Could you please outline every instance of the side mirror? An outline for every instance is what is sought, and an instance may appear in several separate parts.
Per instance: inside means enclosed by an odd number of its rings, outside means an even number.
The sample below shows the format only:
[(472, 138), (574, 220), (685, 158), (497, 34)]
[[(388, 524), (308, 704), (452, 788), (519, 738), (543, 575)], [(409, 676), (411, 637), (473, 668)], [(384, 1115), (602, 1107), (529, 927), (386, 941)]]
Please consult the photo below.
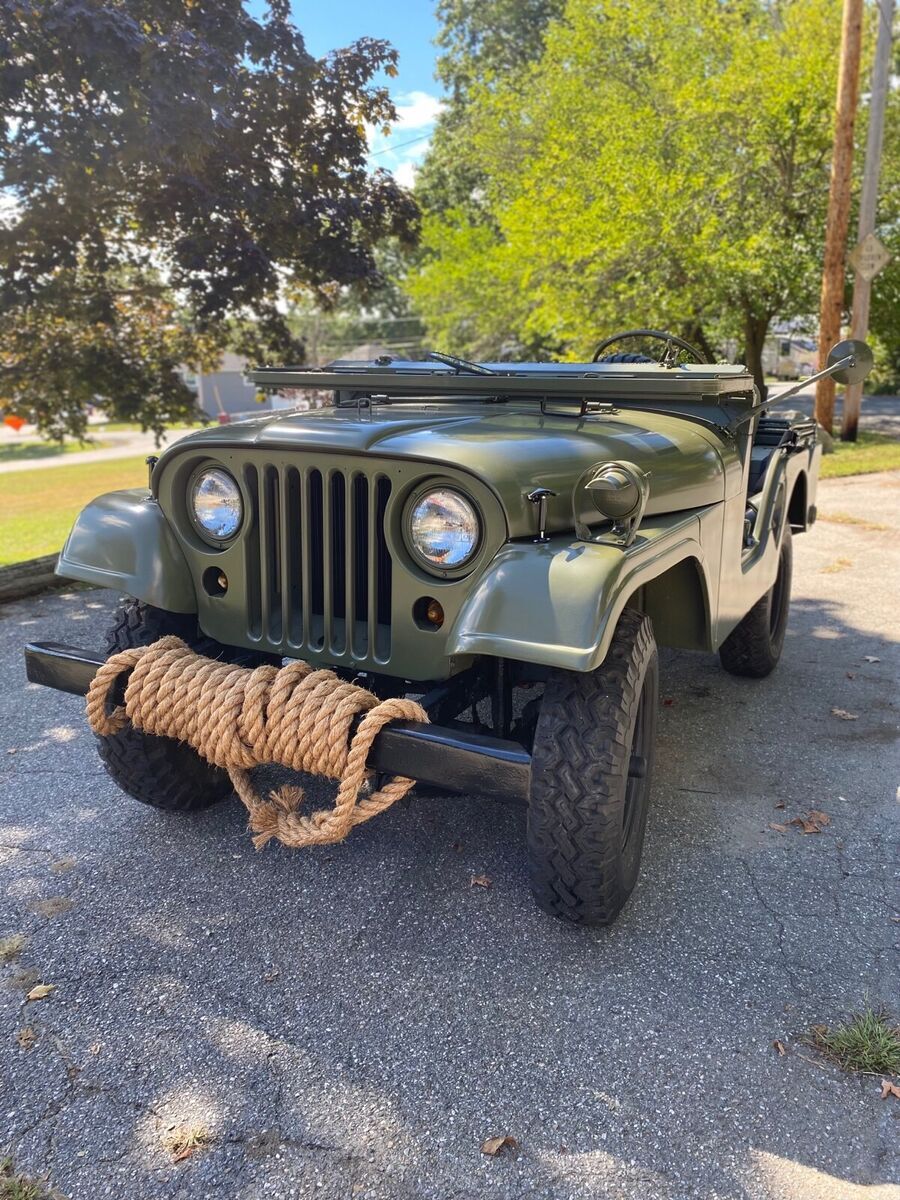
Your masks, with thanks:
[(826, 369), (832, 368), (846, 358), (851, 360), (838, 370), (832, 370), (832, 376), (836, 382), (846, 385), (861, 383), (871, 371), (874, 364), (873, 352), (865, 342), (853, 339), (847, 339), (838, 343), (830, 350), (827, 358)]

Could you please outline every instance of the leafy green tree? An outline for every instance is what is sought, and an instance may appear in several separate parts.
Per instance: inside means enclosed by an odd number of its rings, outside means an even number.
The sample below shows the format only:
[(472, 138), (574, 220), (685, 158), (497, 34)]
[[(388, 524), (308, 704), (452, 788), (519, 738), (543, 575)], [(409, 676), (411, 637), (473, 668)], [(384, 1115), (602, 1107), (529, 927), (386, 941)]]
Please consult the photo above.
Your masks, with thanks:
[[(883, 155), (879, 193), (877, 234), (893, 256), (886, 268), (873, 279), (870, 315), (870, 335), (876, 357), (876, 368), (866, 386), (885, 392), (900, 393), (900, 89), (895, 87), (889, 95), (886, 114)], [(900, 75), (900, 60), (895, 65), (894, 76)]]
[(469, 153), (470, 127), (473, 100), (484, 89), (498, 85), (513, 86), (531, 64), (542, 56), (547, 25), (562, 12), (565, 0), (439, 0), (435, 10), (441, 26), (436, 40), (439, 50), (436, 73), (446, 92), (446, 102), (437, 122), (429, 153), (416, 179), (416, 194), (425, 208), (436, 213), (459, 207), (475, 217), (488, 218), (481, 201), (485, 173)]
[(242, 349), (303, 358), (278, 302), (286, 289), (305, 287), (327, 304), (341, 287), (371, 288), (380, 284), (374, 249), (385, 238), (414, 239), (417, 214), (413, 198), (384, 171), (367, 171), (365, 125), (389, 123), (395, 113), (386, 89), (372, 82), (377, 71), (395, 72), (396, 53), (384, 42), (365, 38), (320, 60), (310, 55), (290, 18), (289, 0), (271, 0), (263, 16), (252, 17), (241, 0), (0, 0), (0, 164), (3, 204), (0, 222), (0, 340), (5, 358), (1, 403), (35, 413), (45, 431), (82, 430), (80, 407), (88, 397), (153, 426), (185, 412), (191, 396), (176, 377), (179, 360), (192, 364), (236, 334)]
[(467, 125), (470, 160), (482, 174), (483, 219), (461, 204), (443, 211), (426, 206), (423, 265), (410, 286), (433, 335), (463, 353), (510, 343), (557, 348), (574, 357), (588, 354), (601, 335), (632, 325), (659, 325), (702, 341), (737, 335), (759, 386), (763, 386), (761, 351), (771, 318), (814, 311), (818, 292), (839, 21), (839, 0), (733, 0), (673, 0), (663, 8), (652, 0), (569, 0), (561, 17), (548, 25), (543, 55), (514, 78), (471, 85)]

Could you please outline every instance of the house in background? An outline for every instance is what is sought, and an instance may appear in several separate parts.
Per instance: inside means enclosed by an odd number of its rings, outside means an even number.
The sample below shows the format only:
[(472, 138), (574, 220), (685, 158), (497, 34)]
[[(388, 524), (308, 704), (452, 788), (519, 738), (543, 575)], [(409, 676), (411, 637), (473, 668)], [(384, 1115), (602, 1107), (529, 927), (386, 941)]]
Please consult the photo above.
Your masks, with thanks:
[[(291, 389), (272, 395), (261, 395), (255, 385), (246, 381), (244, 372), (251, 366), (246, 359), (227, 350), (222, 356), (218, 370), (208, 373), (182, 372), (185, 382), (196, 394), (198, 407), (210, 420), (222, 423), (253, 417), (275, 410), (293, 409), (302, 411), (331, 402), (331, 393)], [(381, 343), (370, 342), (357, 345), (341, 357), (340, 361), (372, 361), (385, 353), (396, 360), (404, 356)]]
[(816, 370), (817, 352), (817, 341), (809, 332), (810, 326), (815, 324), (808, 319), (804, 322), (776, 323), (772, 328), (764, 344), (762, 358), (765, 374), (780, 380), (796, 380), (812, 374)]
[(198, 406), (211, 420), (232, 419), (257, 415), (269, 410), (273, 407), (270, 396), (259, 400), (256, 386), (245, 380), (244, 373), (248, 366), (246, 359), (230, 351), (225, 351), (217, 371), (208, 373), (184, 373), (185, 382), (197, 395)]

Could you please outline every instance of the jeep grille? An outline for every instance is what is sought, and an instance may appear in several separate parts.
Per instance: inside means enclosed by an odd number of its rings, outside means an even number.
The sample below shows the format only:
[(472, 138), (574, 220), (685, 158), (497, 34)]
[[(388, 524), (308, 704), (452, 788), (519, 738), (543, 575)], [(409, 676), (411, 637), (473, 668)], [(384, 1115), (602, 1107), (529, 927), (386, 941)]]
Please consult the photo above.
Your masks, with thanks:
[(392, 483), (385, 475), (368, 476), (351, 468), (325, 470), (309, 467), (266, 465), (244, 467), (245, 483), (256, 508), (252, 534), (246, 539), (247, 623), (249, 639), (283, 647), (288, 654), (308, 650), (337, 659), (368, 660), (385, 665), (390, 659), (392, 564), (385, 536), (385, 523)]

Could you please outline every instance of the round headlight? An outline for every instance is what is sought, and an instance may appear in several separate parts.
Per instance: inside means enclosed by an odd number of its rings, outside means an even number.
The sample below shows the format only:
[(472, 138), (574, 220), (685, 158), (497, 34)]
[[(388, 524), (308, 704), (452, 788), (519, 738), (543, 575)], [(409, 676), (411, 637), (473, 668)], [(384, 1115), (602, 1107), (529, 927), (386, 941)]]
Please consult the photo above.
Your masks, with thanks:
[(234, 479), (224, 469), (212, 468), (201, 472), (195, 477), (191, 488), (190, 503), (193, 517), (199, 529), (211, 539), (222, 541), (228, 540), (236, 534), (242, 521), (243, 507), (240, 489)]
[(409, 516), (409, 534), (412, 550), (427, 566), (441, 570), (454, 570), (462, 567), (472, 559), (478, 549), (481, 533), (480, 520), (473, 504), (461, 494), (447, 487), (426, 492), (416, 500)]

